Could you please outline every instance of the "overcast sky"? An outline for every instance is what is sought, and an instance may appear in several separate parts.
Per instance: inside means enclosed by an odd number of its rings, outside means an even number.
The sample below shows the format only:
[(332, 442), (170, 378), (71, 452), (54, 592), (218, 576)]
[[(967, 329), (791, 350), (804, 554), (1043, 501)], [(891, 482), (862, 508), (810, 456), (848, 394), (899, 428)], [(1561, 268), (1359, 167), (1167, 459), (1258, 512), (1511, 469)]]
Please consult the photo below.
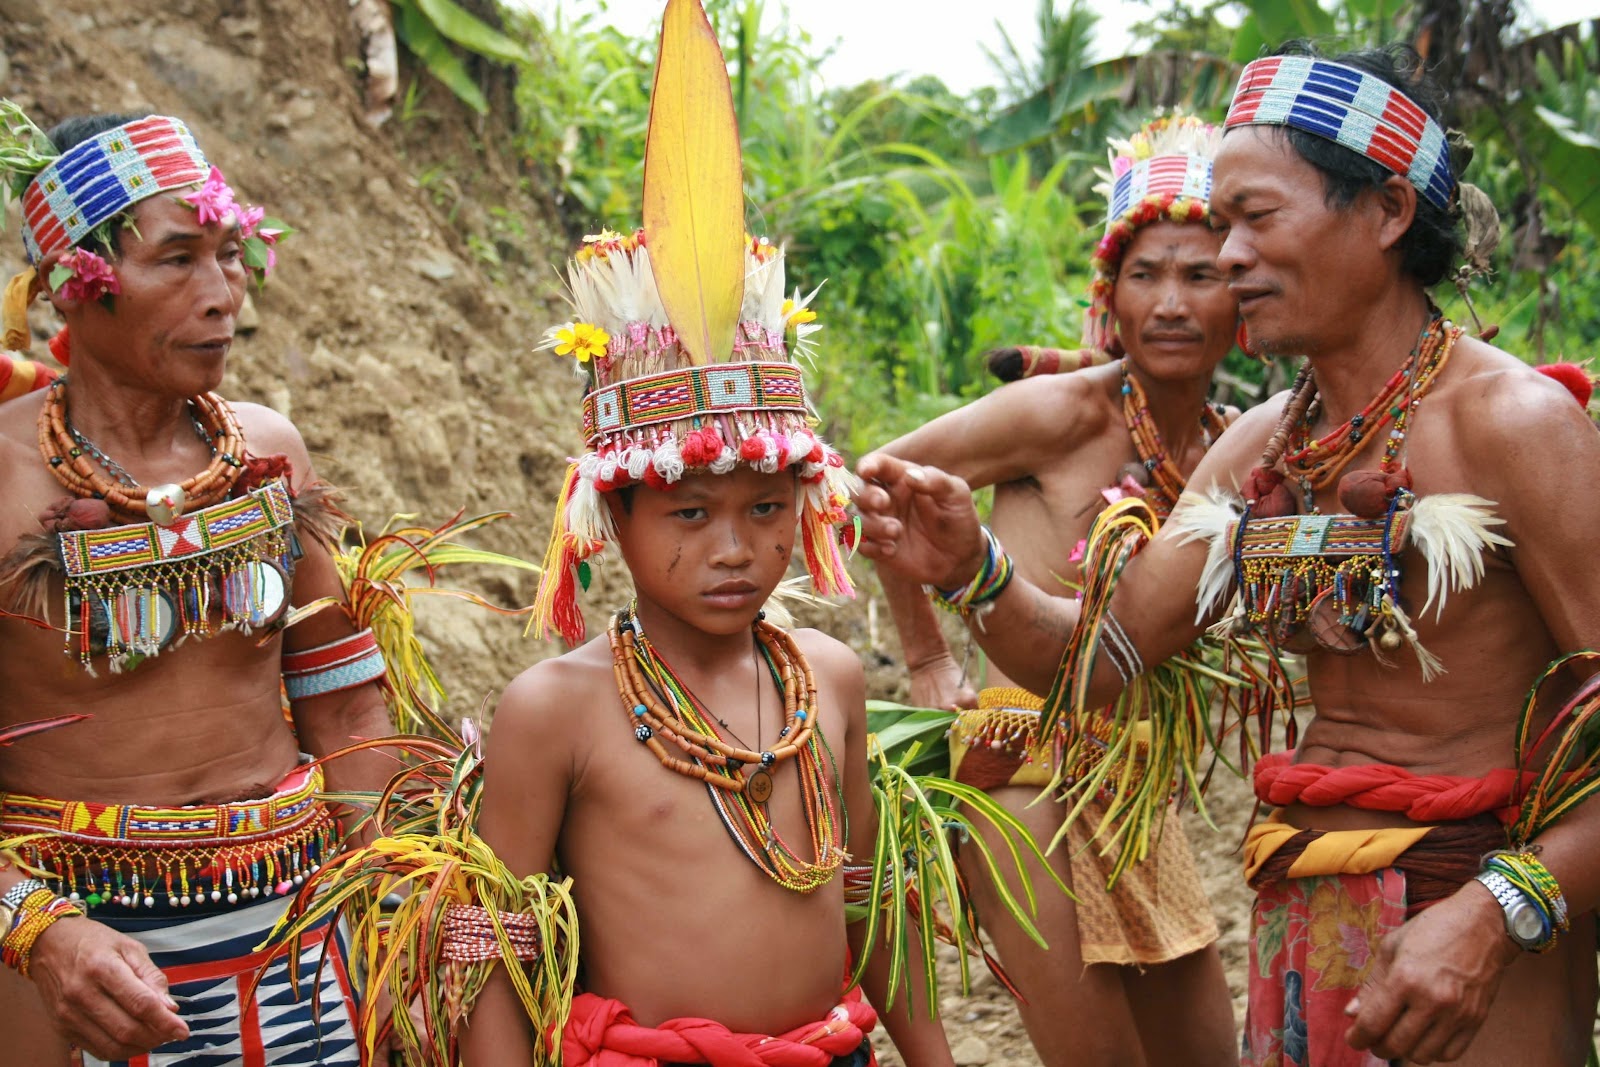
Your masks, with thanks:
[[(1037, 0), (792, 0), (787, 5), (791, 24), (806, 29), (819, 45), (838, 44), (821, 69), (824, 81), (831, 86), (843, 86), (896, 73), (934, 74), (960, 94), (998, 80), (983, 48), (1000, 49), (1000, 23), (1024, 55), (1032, 56), (1037, 48)], [(568, 14), (604, 6), (608, 19), (631, 36), (653, 31), (664, 0), (511, 0), (546, 14), (559, 4)], [(1099, 59), (1124, 54), (1129, 41), (1124, 27), (1147, 16), (1149, 8), (1130, 0), (1092, 0), (1092, 7), (1102, 15), (1096, 39)], [(1523, 6), (1549, 26), (1600, 16), (1600, 0), (1522, 0)], [(769, 21), (775, 16), (781, 0), (766, 0)]]

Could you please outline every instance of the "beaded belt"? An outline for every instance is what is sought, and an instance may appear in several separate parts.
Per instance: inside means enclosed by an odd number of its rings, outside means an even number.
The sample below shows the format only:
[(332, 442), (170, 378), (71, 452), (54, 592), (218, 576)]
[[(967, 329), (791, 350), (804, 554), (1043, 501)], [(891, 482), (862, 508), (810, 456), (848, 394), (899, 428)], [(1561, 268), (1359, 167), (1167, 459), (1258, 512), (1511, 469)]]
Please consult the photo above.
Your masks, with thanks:
[(214, 805), (150, 806), (60, 800), (0, 792), (0, 834), (25, 860), (64, 885), (71, 899), (84, 901), (91, 907), (112, 901), (127, 907), (153, 906), (158, 893), (172, 906), (237, 900), (291, 891), (337, 843), (338, 827), (328, 807), (317, 796), (324, 786), (321, 769), (302, 765), (285, 777), (270, 798)]
[[(1037, 695), (1018, 687), (987, 687), (979, 693), (979, 708), (962, 710), (951, 729), (953, 738), (967, 747), (986, 747), (1011, 754), (1026, 764), (1038, 763), (1047, 770), (1052, 769), (1052, 745), (1036, 737), (1042, 701)], [(1083, 731), (1089, 744), (1084, 757), (1062, 780), (1069, 785), (1100, 763), (1111, 740), (1111, 721), (1102, 715), (1093, 714), (1083, 721), (1072, 720), (1071, 728)], [(1135, 741), (1130, 754), (1135, 766), (1130, 773), (1140, 774), (1148, 747), (1149, 722), (1141, 721), (1134, 724)], [(1112, 776), (1111, 782), (1120, 780), (1121, 774)]]

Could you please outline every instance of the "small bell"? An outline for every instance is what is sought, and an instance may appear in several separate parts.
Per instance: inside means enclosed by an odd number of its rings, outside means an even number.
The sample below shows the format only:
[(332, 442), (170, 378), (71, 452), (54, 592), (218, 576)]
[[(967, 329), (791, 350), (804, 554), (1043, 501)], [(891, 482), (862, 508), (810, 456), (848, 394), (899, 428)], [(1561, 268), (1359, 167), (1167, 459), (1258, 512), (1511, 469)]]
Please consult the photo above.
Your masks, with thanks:
[(168, 483), (150, 488), (146, 495), (146, 510), (151, 521), (162, 526), (172, 525), (183, 513), (186, 505), (186, 494), (180, 485)]

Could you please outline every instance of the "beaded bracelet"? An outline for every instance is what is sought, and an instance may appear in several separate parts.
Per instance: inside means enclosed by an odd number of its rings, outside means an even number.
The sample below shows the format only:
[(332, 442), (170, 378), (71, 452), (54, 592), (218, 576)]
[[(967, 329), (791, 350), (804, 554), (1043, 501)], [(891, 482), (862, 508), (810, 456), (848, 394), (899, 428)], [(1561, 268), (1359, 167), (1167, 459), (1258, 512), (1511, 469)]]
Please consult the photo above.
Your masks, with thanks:
[(1517, 851), (1499, 851), (1491, 853), (1484, 859), (1483, 870), (1500, 874), (1513, 887), (1524, 895), (1544, 916), (1547, 928), (1552, 932), (1540, 951), (1546, 951), (1555, 944), (1559, 933), (1564, 933), (1570, 928), (1568, 907), (1558, 882), (1531, 850)]
[[(445, 909), (441, 953), (444, 959), (455, 962), (476, 963), (499, 959), (501, 948), (494, 922), (485, 908), (475, 905), (451, 904)], [(537, 921), (533, 915), (496, 910), (499, 923), (516, 959), (527, 963), (539, 959), (543, 951)]]
[(956, 590), (944, 590), (929, 586), (925, 588), (935, 604), (966, 619), (975, 614), (985, 614), (1008, 585), (1014, 574), (1013, 562), (988, 526), (981, 527), (986, 543), (986, 554), (980, 569), (970, 582)]
[(14, 969), (25, 978), (29, 976), (32, 948), (41, 934), (60, 919), (70, 916), (83, 916), (87, 908), (80, 902), (57, 896), (48, 888), (40, 888), (29, 893), (18, 908), (11, 928), (0, 942), (0, 962)]

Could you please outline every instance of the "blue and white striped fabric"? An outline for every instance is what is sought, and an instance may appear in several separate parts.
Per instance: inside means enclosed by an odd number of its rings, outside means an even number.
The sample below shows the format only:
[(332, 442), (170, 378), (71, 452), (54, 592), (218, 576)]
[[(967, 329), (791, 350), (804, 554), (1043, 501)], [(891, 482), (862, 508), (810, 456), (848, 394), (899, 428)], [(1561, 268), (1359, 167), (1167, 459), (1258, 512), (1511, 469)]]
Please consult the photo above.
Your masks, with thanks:
[[(325, 1065), (329, 1067), (358, 1067), (362, 1062), (354, 1021), (356, 1004), (352, 981), (346, 967), (344, 936), (330, 922), (307, 936), (295, 966), (299, 974), (298, 996), (291, 983), (291, 961), (285, 956), (274, 961), (248, 1004), (242, 998), (265, 954), (256, 952), (291, 902), (289, 897), (272, 896), (234, 906), (222, 904), (198, 908), (155, 908), (122, 913), (106, 910), (95, 917), (143, 944), (166, 975), (190, 1034), (186, 1040), (166, 1045), (147, 1055), (108, 1064), (85, 1054), (84, 1067), (277, 1067), (281, 1065)], [(330, 931), (334, 940), (319, 976), (318, 967)]]

